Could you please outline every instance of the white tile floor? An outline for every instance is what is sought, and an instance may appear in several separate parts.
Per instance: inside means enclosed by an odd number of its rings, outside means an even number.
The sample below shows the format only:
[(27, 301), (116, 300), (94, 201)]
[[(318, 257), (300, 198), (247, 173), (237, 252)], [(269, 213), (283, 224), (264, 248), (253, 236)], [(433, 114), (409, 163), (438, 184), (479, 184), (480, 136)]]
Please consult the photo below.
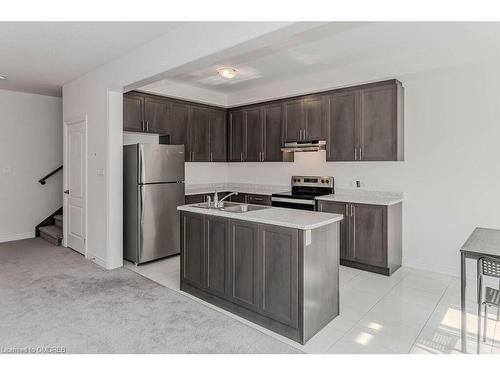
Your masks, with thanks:
[[(126, 262), (126, 267), (158, 283), (194, 299), (280, 340), (308, 353), (376, 354), (415, 353), (460, 353), (460, 279), (432, 272), (403, 267), (389, 277), (340, 266), (340, 315), (331, 322), (303, 346), (279, 335), (180, 291), (179, 286), (180, 272), (179, 265), (180, 257), (176, 256), (136, 267), (131, 263)], [(475, 283), (472, 279), (468, 284), (468, 352), (475, 352), (476, 346), (477, 308), (475, 302)], [(496, 322), (497, 311), (493, 309), (489, 312), (487, 342), (481, 344), (481, 353), (500, 353), (500, 325)]]

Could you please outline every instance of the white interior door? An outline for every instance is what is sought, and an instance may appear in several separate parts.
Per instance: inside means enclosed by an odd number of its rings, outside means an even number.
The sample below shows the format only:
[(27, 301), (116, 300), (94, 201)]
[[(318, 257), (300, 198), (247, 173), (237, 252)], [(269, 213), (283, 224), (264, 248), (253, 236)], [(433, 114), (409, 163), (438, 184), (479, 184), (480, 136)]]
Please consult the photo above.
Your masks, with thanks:
[(66, 163), (65, 168), (67, 168), (65, 193), (66, 195), (65, 231), (67, 236), (66, 245), (71, 248), (85, 255), (86, 217), (86, 124), (86, 120), (77, 122), (67, 123), (66, 142)]

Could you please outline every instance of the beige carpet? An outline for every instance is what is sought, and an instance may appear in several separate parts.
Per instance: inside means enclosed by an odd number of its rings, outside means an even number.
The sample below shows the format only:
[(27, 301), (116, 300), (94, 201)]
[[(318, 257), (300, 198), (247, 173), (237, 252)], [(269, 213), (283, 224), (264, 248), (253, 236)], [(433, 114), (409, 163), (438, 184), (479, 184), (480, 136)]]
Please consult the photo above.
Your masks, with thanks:
[(38, 238), (0, 244), (0, 353), (16, 348), (61, 347), (68, 353), (300, 353), (299, 351), (271, 337), (126, 269), (106, 271), (69, 249), (54, 246)]

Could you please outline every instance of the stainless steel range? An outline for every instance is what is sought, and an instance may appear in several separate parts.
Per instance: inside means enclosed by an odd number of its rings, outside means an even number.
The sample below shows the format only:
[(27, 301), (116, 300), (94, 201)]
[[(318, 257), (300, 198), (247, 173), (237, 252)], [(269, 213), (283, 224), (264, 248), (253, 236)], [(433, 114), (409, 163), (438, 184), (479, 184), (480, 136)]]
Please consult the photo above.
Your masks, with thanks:
[(293, 176), (291, 179), (291, 190), (287, 192), (272, 194), (272, 206), (298, 209), (314, 211), (316, 207), (315, 197), (334, 193), (334, 178), (330, 176)]

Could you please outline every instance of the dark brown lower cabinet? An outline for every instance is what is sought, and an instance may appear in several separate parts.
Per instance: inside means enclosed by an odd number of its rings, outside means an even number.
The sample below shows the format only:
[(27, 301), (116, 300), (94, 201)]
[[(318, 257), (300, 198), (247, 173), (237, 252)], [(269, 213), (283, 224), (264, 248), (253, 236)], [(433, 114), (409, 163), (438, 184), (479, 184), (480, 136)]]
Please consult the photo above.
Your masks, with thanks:
[(205, 276), (205, 252), (204, 229), (204, 217), (200, 215), (188, 213), (184, 213), (181, 217), (182, 222), (181, 223), (182, 234), (181, 239), (181, 247), (183, 250), (183, 256), (181, 260), (181, 279), (185, 282), (198, 287), (206, 287)]
[(206, 194), (195, 194), (193, 195), (186, 195), (185, 198), (185, 204), (194, 204), (201, 203), (205, 202), (206, 198)]
[(318, 211), (343, 214), (344, 218), (340, 228), (340, 248), (341, 264), (347, 266), (361, 269), (386, 275), (390, 275), (401, 266), (402, 258), (402, 203), (387, 206), (356, 203), (326, 201), (318, 200)]
[(181, 215), (182, 244), (181, 249), (181, 290), (207, 301), (298, 342), (304, 343), (338, 315), (338, 293), (339, 241), (337, 228), (339, 223), (334, 223), (308, 231), (293, 228), (269, 225), (183, 211)]

